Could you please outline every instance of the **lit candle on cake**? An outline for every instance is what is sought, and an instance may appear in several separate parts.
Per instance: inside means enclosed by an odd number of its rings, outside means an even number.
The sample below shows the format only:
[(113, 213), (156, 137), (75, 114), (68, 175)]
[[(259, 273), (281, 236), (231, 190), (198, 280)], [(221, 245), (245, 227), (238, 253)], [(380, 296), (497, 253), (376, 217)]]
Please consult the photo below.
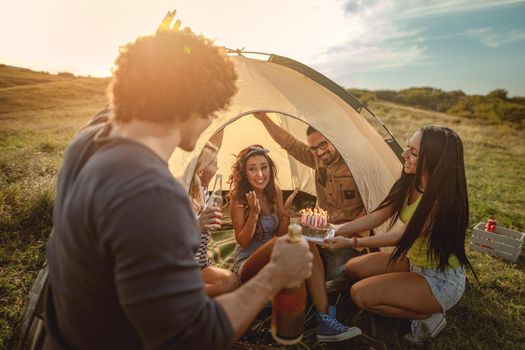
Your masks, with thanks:
[(311, 227), (317, 229), (326, 229), (328, 225), (327, 215), (327, 211), (320, 208), (316, 208), (313, 210), (309, 208), (307, 209), (303, 209), (299, 212), (301, 213), (300, 224)]
[(314, 217), (313, 222), (313, 227), (318, 228), (319, 226), (319, 220), (320, 218), (319, 213), (316, 207), (314, 210), (313, 219)]
[(325, 226), (325, 217), (324, 212), (321, 208), (320, 210), (320, 214), (319, 227), (324, 228)]
[(305, 209), (301, 209), (301, 215), (300, 224), (305, 225), (306, 225), (306, 218), (307, 216), (306, 211)]

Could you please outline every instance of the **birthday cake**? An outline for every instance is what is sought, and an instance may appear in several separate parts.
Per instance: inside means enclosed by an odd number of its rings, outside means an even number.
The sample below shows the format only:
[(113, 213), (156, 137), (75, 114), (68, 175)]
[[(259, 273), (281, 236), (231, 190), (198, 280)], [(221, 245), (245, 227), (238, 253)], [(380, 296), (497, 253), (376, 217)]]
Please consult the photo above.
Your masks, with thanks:
[(325, 238), (330, 227), (329, 226), (327, 215), (327, 212), (322, 209), (318, 208), (313, 209), (307, 208), (309, 209), (303, 209), (299, 212), (301, 214), (299, 223), (303, 229), (303, 235), (310, 237), (321, 238)]

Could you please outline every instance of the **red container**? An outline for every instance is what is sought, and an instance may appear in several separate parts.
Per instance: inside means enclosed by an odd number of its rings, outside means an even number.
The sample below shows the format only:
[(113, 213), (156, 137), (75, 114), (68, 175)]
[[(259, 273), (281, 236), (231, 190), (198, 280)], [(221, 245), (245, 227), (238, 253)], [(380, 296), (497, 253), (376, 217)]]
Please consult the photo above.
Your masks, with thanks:
[(496, 226), (496, 220), (494, 219), (488, 219), (486, 224), (485, 227), (485, 231), (490, 232), (494, 232), (495, 234)]
[[(276, 341), (284, 345), (289, 345), (297, 343), (302, 340), (304, 330), (306, 299), (306, 290), (305, 283), (301, 283), (301, 285), (294, 288), (287, 289), (283, 289), (276, 294), (273, 298), (272, 307), (272, 311), (271, 334)], [(291, 224), (288, 228), (288, 241), (294, 243), (300, 242), (302, 235), (302, 229), (300, 225), (296, 224)]]

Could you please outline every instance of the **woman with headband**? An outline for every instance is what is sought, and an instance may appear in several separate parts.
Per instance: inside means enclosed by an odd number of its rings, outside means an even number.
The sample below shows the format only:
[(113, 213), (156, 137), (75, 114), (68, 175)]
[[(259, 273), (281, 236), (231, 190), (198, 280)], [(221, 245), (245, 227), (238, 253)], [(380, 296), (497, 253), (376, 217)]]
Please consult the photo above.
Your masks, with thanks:
[[(298, 191), (296, 188), (283, 204), (283, 193), (275, 183), (276, 177), (276, 166), (268, 154), (268, 150), (259, 145), (252, 145), (241, 151), (232, 167), (232, 174), (229, 180), (231, 185), (230, 200), (230, 210), (236, 241), (234, 272), (240, 276), (241, 283), (245, 283), (259, 271), (269, 260), (276, 236), (285, 235), (290, 221), (290, 211), (293, 200)], [(338, 322), (335, 317), (336, 310), (334, 306), (329, 306), (325, 283), (323, 267), (319, 253), (315, 244), (310, 244), (310, 250), (314, 256), (312, 275), (306, 282), (316, 309), (317, 329), (317, 337), (318, 341), (335, 342), (349, 339), (362, 333), (358, 328), (345, 326)]]

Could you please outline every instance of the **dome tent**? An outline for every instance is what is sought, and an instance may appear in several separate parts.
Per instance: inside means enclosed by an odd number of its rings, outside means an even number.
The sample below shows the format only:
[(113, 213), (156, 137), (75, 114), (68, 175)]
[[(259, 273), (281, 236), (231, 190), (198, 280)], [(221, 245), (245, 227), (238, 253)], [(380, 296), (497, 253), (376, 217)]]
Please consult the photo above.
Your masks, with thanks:
[(227, 179), (236, 154), (244, 147), (258, 143), (270, 150), (270, 155), (277, 165), (279, 185), (284, 190), (291, 190), (297, 184), (300, 190), (315, 195), (313, 170), (298, 162), (273, 141), (260, 121), (250, 114), (257, 111), (267, 111), (273, 120), (299, 140), (306, 141), (306, 126), (311, 125), (328, 139), (340, 153), (353, 175), (368, 212), (376, 208), (385, 197), (401, 171), (400, 156), (402, 149), (381, 121), (365, 106), (343, 88), (314, 70), (298, 62), (281, 56), (238, 51), (229, 51), (238, 76), (237, 86), (238, 90), (227, 109), (217, 113), (217, 117), (198, 139), (194, 152), (187, 152), (177, 149), (169, 160), (170, 170), (188, 189), (199, 155), (207, 140), (216, 133), (224, 129), (224, 140), (218, 156), (219, 172)]

